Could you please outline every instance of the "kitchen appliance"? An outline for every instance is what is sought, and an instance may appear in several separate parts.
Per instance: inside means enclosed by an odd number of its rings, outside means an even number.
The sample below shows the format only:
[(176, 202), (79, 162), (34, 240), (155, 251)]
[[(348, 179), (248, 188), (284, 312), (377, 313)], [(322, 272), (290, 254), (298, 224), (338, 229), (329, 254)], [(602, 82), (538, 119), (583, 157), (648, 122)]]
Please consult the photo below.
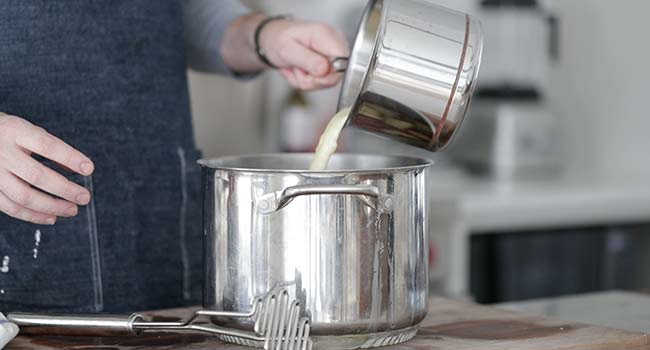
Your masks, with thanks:
[(478, 84), (477, 94), (502, 94), (509, 91), (513, 94), (528, 94), (541, 95), (548, 87), (548, 78), (551, 64), (559, 58), (559, 21), (545, 5), (545, 1), (531, 0), (482, 0), (480, 10), (477, 15), (480, 19), (485, 31), (485, 38), (491, 44), (485, 47), (482, 64), (481, 80)]
[(483, 33), (479, 22), (471, 16), (435, 5), (426, 0), (371, 0), (362, 18), (347, 66), (337, 109), (352, 107), (348, 123), (366, 131), (395, 139), (401, 142), (432, 151), (444, 149), (448, 145), (466, 113), (477, 78), (482, 49)]
[(471, 171), (478, 174), (488, 174), (500, 180), (508, 180), (514, 178), (549, 176), (557, 173), (561, 166), (558, 155), (560, 143), (556, 117), (542, 104), (536, 100), (499, 100), (478, 98), (474, 102), (470, 120), (459, 134), (458, 141), (450, 151), (453, 156)]
[(470, 117), (450, 152), (455, 159), (473, 171), (506, 180), (517, 177), (542, 176), (556, 173), (560, 166), (560, 136), (557, 127), (557, 118), (546, 103), (545, 98), (551, 64), (559, 58), (558, 45), (559, 36), (558, 21), (549, 10), (536, 0), (482, 0), (479, 15), (484, 26), (486, 38), (491, 44), (484, 51), (481, 80), (477, 87), (473, 108), (469, 111)]
[[(204, 181), (204, 226), (206, 238), (204, 309), (238, 312), (246, 310), (259, 292), (280, 287), (287, 289), (293, 299), (299, 300), (304, 314), (311, 318), (311, 335), (316, 349), (373, 347), (401, 343), (414, 337), (427, 312), (428, 290), (428, 231), (425, 217), (427, 197), (425, 177), (430, 161), (407, 157), (334, 154), (328, 171), (307, 171), (313, 154), (271, 154), (266, 155), (235, 157), (201, 161)], [(229, 327), (251, 330), (254, 325), (247, 319), (215, 320)]]
[[(20, 334), (39, 335), (94, 336), (136, 336), (148, 331), (195, 331), (213, 334), (222, 340), (240, 345), (263, 348), (267, 350), (279, 349), (296, 350), (308, 350), (312, 348), (312, 342), (309, 336), (310, 324), (308, 317), (300, 317), (300, 303), (296, 300), (289, 300), (289, 294), (285, 289), (279, 288), (269, 292), (263, 297), (257, 297), (252, 300), (252, 309), (241, 312), (229, 312), (206, 310), (197, 310), (191, 316), (179, 321), (164, 321), (146, 320), (138, 313), (123, 316), (111, 315), (46, 315), (27, 313), (9, 313), (7, 319), (20, 327)], [(230, 319), (247, 319), (254, 324), (250, 332), (220, 326), (198, 321), (203, 317)]]

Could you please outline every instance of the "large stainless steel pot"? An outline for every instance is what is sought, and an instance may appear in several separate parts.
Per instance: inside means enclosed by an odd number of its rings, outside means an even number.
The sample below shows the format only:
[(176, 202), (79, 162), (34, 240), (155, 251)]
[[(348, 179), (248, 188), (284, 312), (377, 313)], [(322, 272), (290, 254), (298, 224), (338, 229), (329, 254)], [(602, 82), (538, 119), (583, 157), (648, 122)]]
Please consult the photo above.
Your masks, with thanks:
[(360, 24), (345, 75), (338, 108), (353, 107), (348, 123), (367, 131), (392, 138), (405, 143), (432, 151), (444, 149), (450, 142), (465, 115), (475, 86), (480, 64), (483, 41), (483, 33), (479, 22), (471, 16), (435, 5), (425, 0), (370, 0)]
[[(428, 247), (425, 173), (430, 164), (428, 160), (406, 157), (335, 154), (328, 171), (314, 172), (306, 170), (313, 156), (309, 154), (274, 154), (199, 161), (203, 169), (205, 193), (204, 205), (205, 251), (206, 268), (204, 298), (204, 307), (211, 310), (248, 311), (255, 297), (275, 288), (284, 287), (301, 303), (304, 312), (310, 317), (315, 348), (355, 348), (393, 344), (408, 340), (414, 336), (420, 322), (426, 316), (428, 295)], [(243, 321), (227, 325), (250, 330), (253, 324)]]

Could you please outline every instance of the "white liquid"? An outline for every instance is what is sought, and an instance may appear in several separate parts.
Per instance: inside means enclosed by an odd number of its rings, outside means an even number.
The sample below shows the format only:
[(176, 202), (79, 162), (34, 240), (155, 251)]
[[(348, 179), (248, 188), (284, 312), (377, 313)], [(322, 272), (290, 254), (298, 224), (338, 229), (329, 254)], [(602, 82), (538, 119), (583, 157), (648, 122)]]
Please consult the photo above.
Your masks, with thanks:
[(335, 114), (331, 119), (321, 137), (317, 146), (314, 158), (310, 166), (310, 170), (320, 171), (326, 169), (331, 157), (337, 149), (339, 136), (344, 127), (351, 109), (352, 108), (344, 108)]

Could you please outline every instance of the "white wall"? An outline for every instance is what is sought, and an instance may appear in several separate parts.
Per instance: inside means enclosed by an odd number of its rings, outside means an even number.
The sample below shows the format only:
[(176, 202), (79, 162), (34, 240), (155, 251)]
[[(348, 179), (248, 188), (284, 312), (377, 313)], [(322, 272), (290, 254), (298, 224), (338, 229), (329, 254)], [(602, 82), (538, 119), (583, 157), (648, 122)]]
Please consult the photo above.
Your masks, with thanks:
[(650, 171), (650, 160), (647, 154), (650, 149), (650, 118), (648, 106), (650, 102), (650, 27), (648, 20), (650, 13), (650, 1), (642, 0), (611, 1), (605, 0), (558, 0), (553, 3), (561, 18), (561, 62), (556, 68), (552, 77), (551, 101), (555, 104), (565, 130), (566, 152), (572, 168), (588, 168), (607, 175), (644, 173)]
[(191, 98), (193, 119), (196, 140), (199, 149), (203, 150), (205, 157), (215, 157), (229, 155), (251, 153), (259, 153), (264, 150), (263, 121), (262, 101), (264, 97), (262, 80), (246, 82), (240, 82), (217, 75), (200, 73), (189, 71), (188, 75)]

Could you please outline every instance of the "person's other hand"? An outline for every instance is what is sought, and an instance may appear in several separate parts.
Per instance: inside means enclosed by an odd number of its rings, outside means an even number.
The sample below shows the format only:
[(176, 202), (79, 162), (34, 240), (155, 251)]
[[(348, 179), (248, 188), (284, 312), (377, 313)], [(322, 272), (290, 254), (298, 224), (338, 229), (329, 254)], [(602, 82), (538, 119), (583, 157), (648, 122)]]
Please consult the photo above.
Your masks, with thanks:
[(58, 217), (71, 217), (78, 214), (78, 205), (87, 205), (90, 200), (90, 191), (66, 179), (65, 177), (34, 159), (31, 155), (36, 154), (53, 161), (65, 168), (85, 176), (91, 175), (94, 170), (94, 164), (89, 158), (49, 133), (21, 118), (0, 113), (0, 211), (12, 217), (32, 223), (53, 225)]
[(347, 57), (349, 53), (347, 41), (342, 34), (330, 26), (321, 23), (280, 19), (269, 22), (260, 33), (260, 45), (270, 62), (278, 67), (279, 71), (292, 86), (304, 90), (323, 88), (334, 86), (341, 78), (341, 74), (334, 71), (330, 62), (334, 57)]

